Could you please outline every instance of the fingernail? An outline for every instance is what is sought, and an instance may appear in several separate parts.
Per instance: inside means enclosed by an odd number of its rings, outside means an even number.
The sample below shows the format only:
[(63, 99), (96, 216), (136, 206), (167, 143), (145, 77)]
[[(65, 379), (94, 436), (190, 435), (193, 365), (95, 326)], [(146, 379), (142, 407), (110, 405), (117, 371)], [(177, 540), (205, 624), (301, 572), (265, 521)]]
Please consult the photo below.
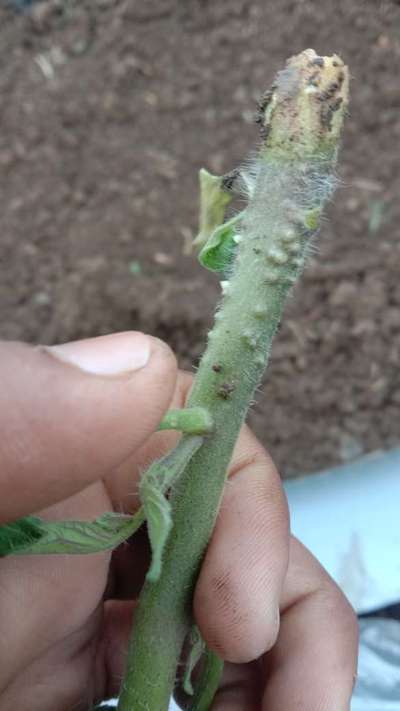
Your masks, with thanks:
[(149, 362), (151, 348), (150, 338), (144, 334), (137, 332), (123, 332), (115, 334), (77, 341), (46, 348), (49, 353), (61, 360), (71, 364), (88, 373), (103, 376), (115, 376), (141, 369)]

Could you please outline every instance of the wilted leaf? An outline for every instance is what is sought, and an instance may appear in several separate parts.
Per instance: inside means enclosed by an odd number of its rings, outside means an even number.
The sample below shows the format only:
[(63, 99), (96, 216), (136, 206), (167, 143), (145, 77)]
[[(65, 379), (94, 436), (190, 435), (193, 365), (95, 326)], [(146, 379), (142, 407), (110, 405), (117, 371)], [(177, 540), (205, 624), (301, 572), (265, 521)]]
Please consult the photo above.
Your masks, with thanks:
[(189, 641), (190, 641), (191, 647), (188, 659), (186, 665), (185, 673), (183, 681), (183, 688), (187, 695), (193, 696), (194, 692), (191, 679), (194, 669), (200, 660), (205, 648), (205, 644), (201, 636), (198, 628), (194, 625), (192, 628)]
[(219, 272), (225, 272), (231, 263), (236, 251), (236, 240), (239, 222), (244, 213), (240, 213), (216, 228), (209, 239), (200, 252), (198, 257), (201, 264), (209, 270)]
[(133, 534), (144, 521), (144, 513), (140, 510), (133, 516), (109, 512), (90, 522), (82, 521), (72, 521), (48, 522), (34, 516), (29, 516), (8, 524), (0, 526), (0, 556), (28, 554), (80, 554), (93, 553), (114, 548)]
[(162, 556), (172, 525), (171, 508), (168, 501), (160, 490), (155, 487), (147, 486), (146, 493), (143, 503), (152, 553), (151, 565), (147, 575), (147, 579), (153, 582), (157, 580), (161, 572), (162, 560)]

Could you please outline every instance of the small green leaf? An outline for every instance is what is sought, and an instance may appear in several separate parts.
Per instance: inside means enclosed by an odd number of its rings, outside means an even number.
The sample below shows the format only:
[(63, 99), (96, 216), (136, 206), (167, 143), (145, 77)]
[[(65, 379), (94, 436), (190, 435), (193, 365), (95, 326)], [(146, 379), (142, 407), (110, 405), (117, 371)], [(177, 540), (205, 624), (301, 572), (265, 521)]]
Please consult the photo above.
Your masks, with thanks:
[(209, 239), (200, 252), (198, 257), (201, 264), (209, 270), (219, 272), (225, 272), (229, 266), (234, 256), (237, 245), (237, 232), (239, 223), (243, 216), (243, 211), (229, 220), (215, 229)]
[(154, 583), (159, 577), (161, 572), (163, 551), (172, 527), (172, 520), (169, 501), (163, 496), (173, 483), (178, 480), (191, 458), (203, 443), (203, 437), (195, 435), (184, 435), (177, 447), (159, 460), (154, 462), (148, 470), (142, 476), (139, 488), (140, 496), (142, 503), (143, 514), (147, 520), (148, 531), (152, 552), (152, 560), (147, 579)]
[(148, 484), (146, 488), (146, 494), (143, 500), (143, 505), (148, 528), (148, 533), (150, 541), (152, 553), (152, 558), (150, 567), (146, 577), (149, 581), (154, 582), (159, 578), (161, 572), (162, 562), (162, 556), (172, 525), (171, 508), (169, 503), (160, 489), (155, 486)]
[(190, 640), (191, 647), (188, 659), (186, 665), (185, 674), (183, 680), (183, 688), (187, 695), (193, 696), (194, 691), (191, 679), (193, 671), (201, 658), (205, 648), (205, 643), (200, 634), (198, 627), (194, 625), (191, 630), (189, 642)]
[(134, 516), (108, 512), (91, 522), (79, 521), (48, 522), (36, 517), (30, 516), (0, 527), (0, 556), (30, 554), (82, 554), (93, 553), (114, 548), (131, 536), (140, 526), (144, 520), (143, 510), (139, 510)]
[(226, 209), (233, 197), (223, 186), (224, 182), (224, 176), (217, 176), (210, 173), (204, 169), (199, 170), (200, 196), (199, 232), (194, 241), (194, 245), (201, 249), (208, 241), (215, 229), (223, 223)]

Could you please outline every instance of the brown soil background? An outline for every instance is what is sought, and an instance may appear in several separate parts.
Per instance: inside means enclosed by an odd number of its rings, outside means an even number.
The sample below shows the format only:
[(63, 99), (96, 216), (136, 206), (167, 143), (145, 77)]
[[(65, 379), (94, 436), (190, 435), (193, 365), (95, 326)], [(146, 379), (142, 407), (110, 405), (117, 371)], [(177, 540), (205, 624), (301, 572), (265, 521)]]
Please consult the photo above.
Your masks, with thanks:
[(272, 454), (284, 476), (322, 468), (372, 450), (399, 445), (400, 275), (400, 83), (400, 3), (355, 0), (208, 1), (204, 0), (96, 0), (88, 4), (68, 1), (66, 13), (52, 0), (33, 5), (32, 12), (17, 13), (3, 2), (0, 11), (0, 162), (1, 230), (0, 337), (50, 343), (135, 327), (161, 336), (176, 350), (182, 367), (192, 367), (200, 356), (219, 289), (216, 277), (200, 269), (186, 248), (197, 227), (197, 171), (203, 165), (215, 172), (227, 172), (252, 150), (257, 135), (253, 120), (256, 101), (287, 57), (311, 46), (321, 54), (340, 53), (350, 66), (353, 79), (351, 109), (346, 128), (340, 170), (341, 185), (328, 212), (316, 254), (291, 299), (273, 349), (270, 370), (250, 415), (251, 424)]

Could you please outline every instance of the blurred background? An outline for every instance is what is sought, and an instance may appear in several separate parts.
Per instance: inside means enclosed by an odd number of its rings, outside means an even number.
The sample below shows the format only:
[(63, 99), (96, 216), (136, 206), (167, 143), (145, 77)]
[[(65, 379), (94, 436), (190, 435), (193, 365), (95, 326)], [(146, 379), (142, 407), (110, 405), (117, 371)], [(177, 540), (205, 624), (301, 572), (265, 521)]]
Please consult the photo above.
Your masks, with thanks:
[(201, 269), (189, 248), (197, 227), (198, 194), (197, 173), (201, 165), (216, 173), (227, 172), (252, 151), (258, 136), (254, 118), (257, 100), (289, 56), (311, 46), (320, 54), (339, 53), (351, 68), (351, 102), (339, 167), (340, 187), (328, 211), (316, 253), (292, 296), (272, 353), (271, 367), (249, 418), (258, 435), (267, 446), (285, 478), (346, 462), (372, 450), (392, 448), (399, 444), (400, 391), (398, 374), (400, 357), (400, 158), (400, 1), (354, 0), (255, 0), (148, 0), (144, 3), (130, 0), (0, 0), (0, 261), (0, 338), (52, 343), (124, 329), (142, 329), (162, 337), (176, 350), (182, 367), (192, 368), (201, 354), (219, 288), (216, 276)]

